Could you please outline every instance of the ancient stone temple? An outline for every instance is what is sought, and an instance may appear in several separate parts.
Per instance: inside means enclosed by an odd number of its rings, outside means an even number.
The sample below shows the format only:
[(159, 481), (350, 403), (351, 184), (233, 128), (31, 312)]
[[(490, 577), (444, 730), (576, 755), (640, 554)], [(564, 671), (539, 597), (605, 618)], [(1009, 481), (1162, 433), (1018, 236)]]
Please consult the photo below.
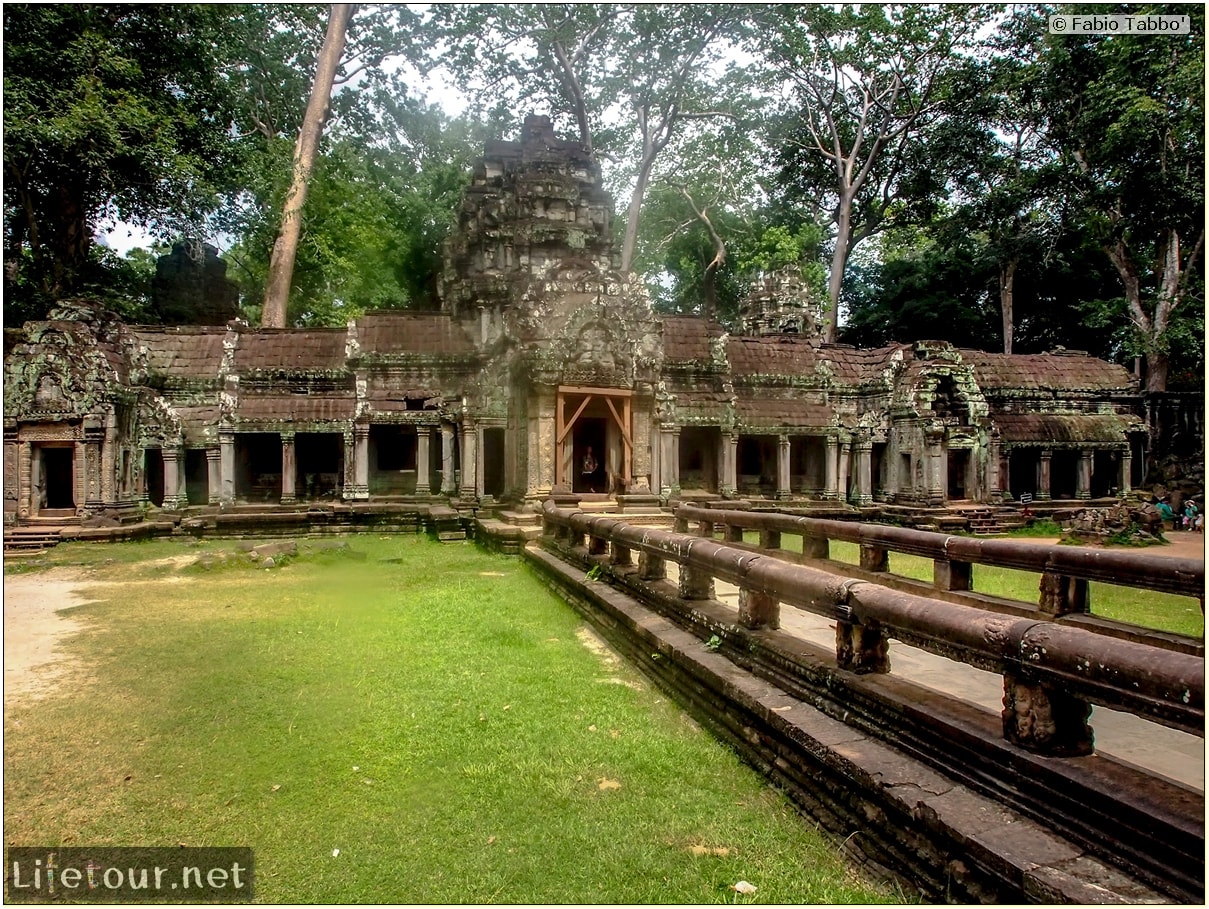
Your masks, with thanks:
[(1140, 473), (1143, 441), (1136, 386), (1126, 369), (1071, 351), (1005, 357), (930, 341), (866, 350), (820, 343), (821, 312), (794, 272), (760, 276), (742, 310), (739, 334), (700, 318), (654, 315), (640, 280), (618, 270), (611, 243), (613, 208), (593, 159), (576, 143), (556, 138), (546, 118), (529, 117), (520, 140), (488, 143), (463, 199), (456, 230), (446, 246), (440, 312), (372, 312), (338, 329), (254, 329), (237, 320), (214, 326), (130, 326), (82, 301), (66, 301), (47, 317), (5, 336), (5, 523), (78, 520), (108, 509), (260, 506), (307, 507), (336, 502), (448, 500), (463, 508), (540, 502), (558, 487), (601, 498), (623, 495), (754, 497), (808, 504), (995, 502), (1007, 497), (1087, 499), (1130, 489)]

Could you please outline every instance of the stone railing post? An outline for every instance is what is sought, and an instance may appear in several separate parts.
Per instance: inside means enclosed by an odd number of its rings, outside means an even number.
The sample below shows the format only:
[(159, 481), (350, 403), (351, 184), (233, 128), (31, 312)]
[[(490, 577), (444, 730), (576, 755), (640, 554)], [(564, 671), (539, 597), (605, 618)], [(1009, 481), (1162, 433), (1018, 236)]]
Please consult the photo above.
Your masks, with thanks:
[(760, 529), (760, 549), (766, 550), (781, 549), (781, 531), (768, 529)]
[(943, 559), (936, 559), (933, 563), (933, 585), (941, 590), (960, 591), (967, 591), (971, 590), (972, 574), (972, 564), (968, 562), (954, 561)]
[(715, 599), (714, 578), (708, 570), (693, 567), (681, 563), (680, 570), (679, 595), (684, 600), (706, 600)]
[(610, 560), (613, 565), (619, 567), (628, 567), (633, 565), (632, 551), (629, 547), (613, 541)]
[(1085, 614), (1090, 612), (1090, 601), (1088, 580), (1080, 578), (1058, 575), (1051, 572), (1045, 572), (1041, 575), (1039, 605), (1041, 612), (1055, 617), (1068, 614), (1081, 613)]
[(1094, 750), (1094, 739), (1088, 721), (1092, 709), (1089, 703), (1071, 695), (1060, 687), (1031, 680), (1020, 674), (1009, 672), (1004, 675), (1004, 707), (1002, 714), (1004, 738), (1032, 752), (1054, 756), (1078, 756), (1091, 754)]
[(841, 669), (861, 674), (882, 673), (890, 673), (890, 662), (888, 652), (888, 640), (878, 623), (862, 624), (838, 619), (835, 626), (836, 632), (836, 643), (837, 665)]
[(666, 560), (662, 557), (643, 551), (639, 557), (639, 578), (646, 581), (662, 580), (667, 578)]
[(859, 567), (864, 570), (878, 572), (889, 572), (888, 550), (883, 547), (867, 544), (861, 544), (859, 548), (860, 556)]
[(776, 630), (780, 628), (780, 602), (769, 595), (741, 588), (739, 592), (738, 609), (738, 620), (740, 625), (753, 630), (765, 629)]
[(829, 559), (829, 540), (825, 537), (803, 534), (802, 553), (802, 559)]

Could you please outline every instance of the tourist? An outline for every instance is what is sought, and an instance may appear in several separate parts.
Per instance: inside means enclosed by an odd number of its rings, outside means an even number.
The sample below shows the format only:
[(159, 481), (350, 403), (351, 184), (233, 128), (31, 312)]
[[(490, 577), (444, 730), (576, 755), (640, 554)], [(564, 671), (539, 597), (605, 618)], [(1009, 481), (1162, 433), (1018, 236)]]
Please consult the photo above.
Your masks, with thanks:
[(1171, 529), (1176, 529), (1177, 523), (1175, 514), (1167, 498), (1168, 497), (1164, 497), (1155, 504), (1166, 527), (1167, 522), (1171, 522)]
[(1185, 530), (1191, 531), (1195, 529), (1197, 518), (1199, 515), (1199, 510), (1194, 500), (1190, 498), (1185, 504), (1183, 525)]
[(592, 447), (588, 446), (582, 459), (581, 476), (581, 481), (588, 492), (595, 493), (594, 480), (598, 467), (598, 463), (593, 453)]

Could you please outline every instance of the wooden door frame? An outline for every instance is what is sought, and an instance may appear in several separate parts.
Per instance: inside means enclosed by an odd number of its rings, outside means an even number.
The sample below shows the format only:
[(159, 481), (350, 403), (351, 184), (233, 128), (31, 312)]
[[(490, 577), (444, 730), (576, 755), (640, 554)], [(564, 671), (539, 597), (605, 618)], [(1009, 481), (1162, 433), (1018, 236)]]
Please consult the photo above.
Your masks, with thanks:
[[(595, 397), (603, 398), (610, 414), (622, 437), (623, 455), (621, 478), (625, 489), (632, 484), (633, 440), (630, 425), (632, 418), (632, 390), (570, 386), (559, 386), (556, 393), (555, 485), (563, 485), (566, 481), (564, 474), (564, 456), (566, 439), (585, 410)], [(568, 421), (566, 417), (566, 408), (569, 396), (583, 396), (583, 400)], [(620, 401), (621, 406), (620, 413), (614, 401)]]

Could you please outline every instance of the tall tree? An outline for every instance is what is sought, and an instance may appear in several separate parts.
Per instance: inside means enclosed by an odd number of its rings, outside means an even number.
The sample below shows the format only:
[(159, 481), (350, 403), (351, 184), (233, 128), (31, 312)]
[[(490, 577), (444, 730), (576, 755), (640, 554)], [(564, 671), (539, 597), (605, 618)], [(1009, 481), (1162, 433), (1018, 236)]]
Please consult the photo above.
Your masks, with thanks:
[(318, 58), (310, 98), (298, 137), (294, 158), (292, 183), (286, 197), (279, 236), (274, 245), (262, 314), (262, 327), (285, 328), (290, 287), (302, 225), (301, 216), (330, 104), (332, 86), (343, 55), (349, 23), (356, 8), (355, 4), (331, 4), (326, 36)]
[(947, 72), (959, 59), (958, 51), (971, 48), (976, 27), (987, 17), (975, 6), (864, 5), (849, 6), (771, 6), (765, 12), (767, 27), (761, 31), (763, 51), (774, 62), (798, 107), (786, 121), (784, 166), (786, 183), (796, 185), (801, 198), (828, 203), (834, 236), (829, 282), (828, 338), (835, 340), (840, 296), (846, 266), (858, 244), (886, 227), (890, 213), (939, 189), (939, 185), (927, 186), (929, 175), (921, 137), (939, 115), (942, 101), (938, 90)]
[(4, 243), (6, 307), (24, 300), (30, 315), (56, 298), (76, 292), (99, 260), (90, 256), (94, 232), (104, 220), (117, 219), (171, 233), (202, 222), (219, 192), (234, 185), (240, 148), (232, 138), (232, 101), (220, 73), (222, 57), (231, 44), (229, 7), (196, 5), (128, 5), (14, 4), (4, 6)]
[(1205, 238), (1204, 49), (1204, 9), (1181, 6), (1171, 9), (1148, 8), (1145, 12), (1174, 12), (1191, 17), (1190, 35), (1170, 35), (1160, 42), (1141, 35), (1045, 37), (1042, 47), (1049, 83), (1048, 103), (1054, 137), (1071, 169), (1070, 193), (1081, 203), (1087, 228), (1093, 232), (1122, 281), (1125, 314), (1134, 329), (1136, 347), (1146, 364), (1145, 388), (1152, 393), (1166, 390), (1170, 363), (1173, 320), (1190, 299), (1203, 300), (1203, 250)]

